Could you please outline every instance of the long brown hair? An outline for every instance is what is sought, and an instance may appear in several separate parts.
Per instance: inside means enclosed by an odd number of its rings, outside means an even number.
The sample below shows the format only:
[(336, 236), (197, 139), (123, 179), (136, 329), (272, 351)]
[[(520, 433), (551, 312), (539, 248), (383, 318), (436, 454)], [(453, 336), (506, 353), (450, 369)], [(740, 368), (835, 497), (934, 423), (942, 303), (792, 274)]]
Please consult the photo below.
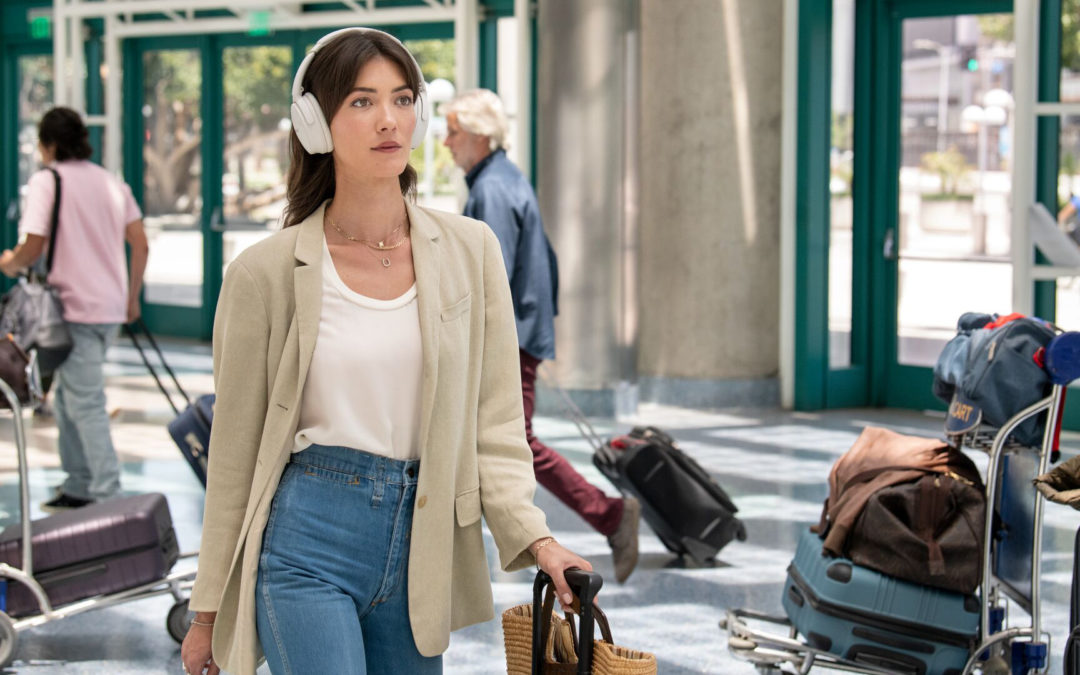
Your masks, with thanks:
[[(303, 80), (303, 91), (313, 93), (329, 123), (353, 87), (358, 73), (373, 58), (382, 56), (398, 64), (415, 99), (421, 89), (422, 75), (414, 66), (412, 58), (397, 41), (378, 31), (356, 31), (343, 34), (320, 49), (313, 58)], [(332, 153), (310, 155), (303, 147), (295, 131), (290, 131), (291, 162), (287, 178), (287, 205), (285, 211), (284, 228), (299, 224), (327, 200), (333, 198), (336, 184)], [(415, 195), (417, 172), (408, 163), (399, 178), (402, 195), (408, 198)]]

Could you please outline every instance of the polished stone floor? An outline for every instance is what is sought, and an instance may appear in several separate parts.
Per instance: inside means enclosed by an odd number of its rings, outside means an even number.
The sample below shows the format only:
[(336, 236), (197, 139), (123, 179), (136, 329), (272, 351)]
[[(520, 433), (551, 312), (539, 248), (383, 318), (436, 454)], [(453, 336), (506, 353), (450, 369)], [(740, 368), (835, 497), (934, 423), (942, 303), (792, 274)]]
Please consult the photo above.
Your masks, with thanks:
[[(853, 410), (806, 414), (769, 410), (738, 410), (707, 413), (645, 404), (634, 417), (594, 420), (602, 436), (643, 423), (662, 425), (731, 493), (749, 532), (748, 540), (726, 546), (715, 565), (703, 568), (675, 560), (643, 523), (640, 567), (623, 587), (611, 582), (600, 593), (617, 642), (656, 653), (662, 673), (754, 673), (753, 667), (732, 657), (717, 623), (727, 607), (745, 607), (780, 614), (780, 593), (798, 533), (819, 517), (829, 467), (867, 424), (883, 425), (902, 432), (935, 436), (942, 418), (905, 411)], [(181, 674), (178, 646), (165, 631), (165, 617), (173, 599), (161, 596), (82, 614), (22, 632), (10, 672), (30, 674), (110, 673)], [(122, 341), (109, 352), (109, 406), (114, 415), (113, 437), (123, 461), (125, 492), (161, 491), (168, 496), (182, 551), (198, 550), (202, 512), (202, 489), (176, 451), (163, 426), (173, 415), (131, 348)], [(1067, 623), (1073, 536), (1080, 522), (1080, 514), (1054, 504), (1046, 508), (1042, 619), (1052, 636), (1050, 672), (1060, 672), (1060, 654)], [(444, 659), (446, 673), (505, 673), (500, 624), (496, 620), (455, 633)], [(614, 578), (606, 541), (542, 489), (537, 497), (560, 541), (590, 559), (606, 580)], [(27, 416), (33, 517), (43, 516), (36, 506), (60, 479), (55, 448), (56, 427), (50, 421)], [(555, 418), (538, 418), (535, 426), (540, 437), (563, 452), (593, 482), (615, 493), (590, 463), (590, 450), (571, 423)], [(17, 521), (16, 479), (11, 417), (0, 415), (0, 526)], [(167, 347), (170, 362), (192, 394), (211, 390), (207, 347), (173, 342)], [(489, 540), (497, 612), (530, 599), (532, 577), (527, 571), (508, 575), (497, 570)], [(1066, 455), (1075, 454), (1080, 437), (1068, 436)]]

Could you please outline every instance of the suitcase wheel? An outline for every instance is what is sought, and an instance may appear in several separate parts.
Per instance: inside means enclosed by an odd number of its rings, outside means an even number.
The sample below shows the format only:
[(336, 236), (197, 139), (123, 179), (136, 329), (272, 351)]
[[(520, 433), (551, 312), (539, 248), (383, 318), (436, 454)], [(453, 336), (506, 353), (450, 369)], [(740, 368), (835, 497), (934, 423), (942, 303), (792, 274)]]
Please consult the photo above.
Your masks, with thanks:
[(736, 537), (738, 541), (743, 542), (747, 540), (747, 534), (745, 526), (741, 521), (739, 521), (736, 533)]
[(191, 625), (191, 620), (196, 616), (194, 612), (189, 611), (189, 600), (185, 599), (174, 604), (169, 610), (166, 621), (166, 627), (169, 634), (177, 643), (182, 643)]
[(11, 619), (6, 612), (0, 612), (0, 668), (4, 668), (12, 662), (18, 642), (18, 634)]

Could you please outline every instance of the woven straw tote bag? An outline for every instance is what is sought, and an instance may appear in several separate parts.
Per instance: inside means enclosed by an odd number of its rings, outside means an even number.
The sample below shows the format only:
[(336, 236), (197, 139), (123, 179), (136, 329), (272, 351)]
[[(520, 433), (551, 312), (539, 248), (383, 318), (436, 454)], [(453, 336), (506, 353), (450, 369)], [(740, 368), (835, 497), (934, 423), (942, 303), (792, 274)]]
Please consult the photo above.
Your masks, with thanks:
[[(591, 664), (580, 664), (578, 655), (582, 653), (572, 613), (567, 613), (565, 619), (554, 614), (554, 589), (549, 577), (542, 571), (538, 572), (534, 588), (534, 603), (515, 606), (505, 611), (502, 616), (505, 649), (508, 675), (534, 675), (591, 673), (595, 675), (654, 675), (658, 672), (654, 654), (615, 645), (611, 635), (609, 621), (601, 609), (591, 602), (603, 580), (596, 573), (575, 571), (567, 572), (567, 580), (575, 591), (574, 611), (585, 616), (600, 627), (602, 639), (592, 641), (592, 649), (585, 650)], [(542, 637), (541, 647), (542, 655), (536, 669), (533, 662), (534, 630)], [(543, 603), (539, 602), (543, 592)]]

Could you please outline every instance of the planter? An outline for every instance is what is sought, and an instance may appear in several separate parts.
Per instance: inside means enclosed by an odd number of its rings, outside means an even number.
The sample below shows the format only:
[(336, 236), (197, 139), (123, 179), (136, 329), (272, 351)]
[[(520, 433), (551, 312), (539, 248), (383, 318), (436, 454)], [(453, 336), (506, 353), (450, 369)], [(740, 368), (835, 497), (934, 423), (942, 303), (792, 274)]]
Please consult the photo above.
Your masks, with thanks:
[(917, 223), (921, 230), (928, 232), (938, 232), (957, 233), (970, 232), (972, 225), (973, 201), (969, 199), (922, 199), (919, 207)]

